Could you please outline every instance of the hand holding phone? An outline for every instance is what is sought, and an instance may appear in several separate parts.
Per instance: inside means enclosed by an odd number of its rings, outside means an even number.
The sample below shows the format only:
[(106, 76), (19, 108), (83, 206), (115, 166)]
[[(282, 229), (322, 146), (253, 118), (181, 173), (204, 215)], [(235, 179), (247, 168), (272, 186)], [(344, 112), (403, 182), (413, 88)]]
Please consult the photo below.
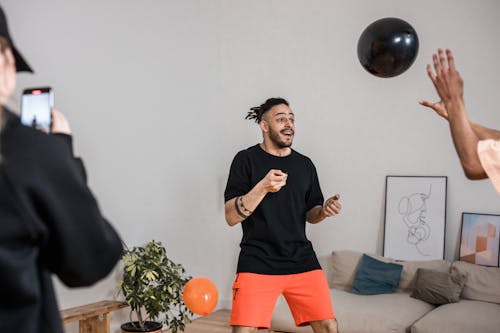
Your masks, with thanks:
[(53, 100), (54, 98), (52, 89), (49, 87), (41, 87), (37, 88), (29, 88), (24, 90), (22, 96), (21, 119), (22, 124), (41, 130), (47, 133), (51, 131), (52, 122), (51, 113), (53, 105)]
[(69, 123), (64, 115), (59, 111), (55, 109), (52, 109), (52, 122), (51, 133), (55, 134), (59, 133), (60, 134), (64, 134), (71, 135), (71, 131)]

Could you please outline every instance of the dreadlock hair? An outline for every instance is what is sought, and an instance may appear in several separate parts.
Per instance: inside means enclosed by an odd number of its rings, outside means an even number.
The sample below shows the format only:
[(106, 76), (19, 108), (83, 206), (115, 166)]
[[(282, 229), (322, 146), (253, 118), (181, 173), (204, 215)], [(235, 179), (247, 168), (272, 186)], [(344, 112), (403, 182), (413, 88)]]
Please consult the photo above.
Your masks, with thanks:
[(284, 104), (288, 106), (290, 106), (289, 105), (288, 101), (283, 98), (271, 98), (267, 99), (264, 103), (259, 106), (254, 107), (250, 108), (250, 111), (248, 111), (246, 116), (245, 119), (254, 120), (255, 120), (256, 123), (260, 123), (265, 112), (269, 111), (271, 108), (277, 105)]

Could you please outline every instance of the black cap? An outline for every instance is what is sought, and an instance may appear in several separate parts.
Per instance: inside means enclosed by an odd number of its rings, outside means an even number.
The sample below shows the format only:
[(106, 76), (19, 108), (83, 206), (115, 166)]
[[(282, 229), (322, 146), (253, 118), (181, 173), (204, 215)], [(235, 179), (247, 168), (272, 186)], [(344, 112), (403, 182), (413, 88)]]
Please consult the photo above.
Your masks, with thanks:
[(10, 44), (15, 59), (16, 65), (16, 72), (20, 72), (24, 71), (33, 73), (33, 71), (29, 65), (22, 56), (19, 52), (15, 46), (13, 41), (9, 33), (6, 16), (2, 8), (0, 6), (0, 36), (6, 38)]

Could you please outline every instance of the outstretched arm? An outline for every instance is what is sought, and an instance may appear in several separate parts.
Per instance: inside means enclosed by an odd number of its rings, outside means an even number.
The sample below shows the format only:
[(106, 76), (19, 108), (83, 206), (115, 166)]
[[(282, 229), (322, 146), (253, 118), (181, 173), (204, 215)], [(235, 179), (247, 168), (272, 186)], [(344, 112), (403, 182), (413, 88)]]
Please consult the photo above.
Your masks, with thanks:
[(470, 179), (482, 179), (487, 177), (479, 159), (477, 151), (478, 140), (492, 132), (480, 125), (475, 126), (470, 122), (467, 116), (463, 95), (463, 81), (458, 71), (456, 70), (453, 56), (450, 50), (446, 50), (446, 58), (443, 50), (439, 49), (437, 54), (433, 54), (434, 73), (429, 64), (427, 67), (427, 72), (436, 89), (441, 101), (437, 103), (430, 103), (426, 101), (421, 102), (422, 105), (432, 107), (440, 115), (449, 121), (450, 129), (455, 148), (459, 157), (462, 167), (466, 176)]

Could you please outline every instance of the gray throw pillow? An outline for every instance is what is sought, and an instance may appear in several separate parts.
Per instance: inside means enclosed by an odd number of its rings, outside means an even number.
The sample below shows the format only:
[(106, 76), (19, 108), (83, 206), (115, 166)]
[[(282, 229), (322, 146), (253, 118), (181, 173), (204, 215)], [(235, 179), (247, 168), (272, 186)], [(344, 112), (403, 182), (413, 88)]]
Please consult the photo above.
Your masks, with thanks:
[(440, 305), (450, 303), (455, 303), (459, 301), (461, 293), (466, 281), (466, 276), (462, 274), (442, 272), (428, 269), (418, 268), (415, 287), (410, 296), (414, 298), (419, 299), (431, 304)]

